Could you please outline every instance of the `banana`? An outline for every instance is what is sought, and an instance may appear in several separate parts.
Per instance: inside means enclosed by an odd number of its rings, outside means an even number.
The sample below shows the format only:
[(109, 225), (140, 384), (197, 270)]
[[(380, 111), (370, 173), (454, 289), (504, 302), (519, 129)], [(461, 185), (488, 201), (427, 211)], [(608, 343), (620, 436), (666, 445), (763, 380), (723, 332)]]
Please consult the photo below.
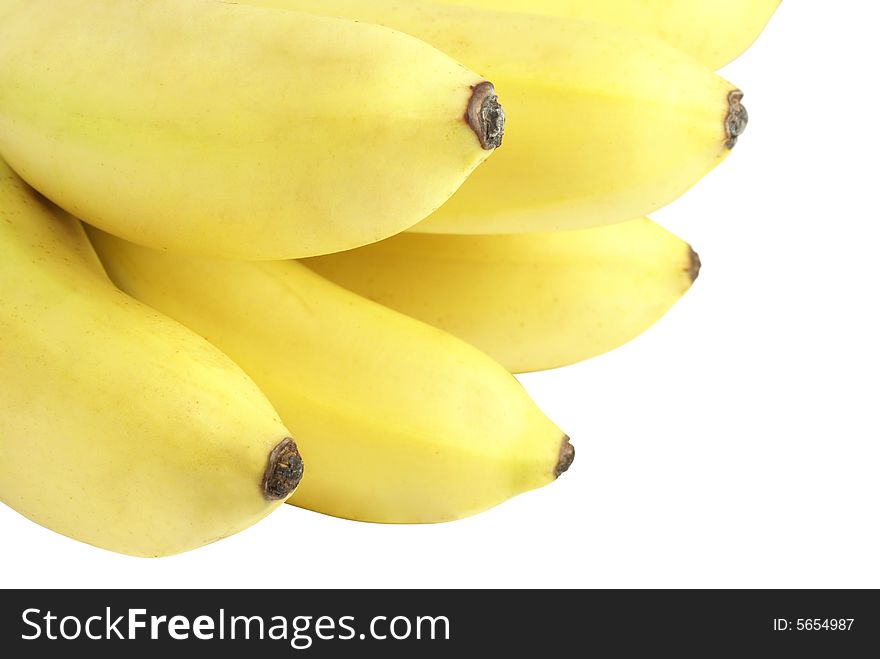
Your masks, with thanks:
[(504, 92), (504, 101), (510, 120), (503, 148), (475, 172), (442, 208), (412, 230), (429, 233), (494, 234), (541, 232), (583, 228), (639, 218), (676, 199), (725, 158), (748, 122), (740, 91), (675, 48), (651, 36), (598, 23), (443, 6), (408, 0), (247, 0), (252, 4), (337, 15), (381, 24), (421, 38), (491, 78)]
[(489, 354), (509, 370), (518, 373), (543, 370), (575, 363), (617, 348), (643, 332), (663, 316), (689, 288), (699, 273), (699, 259), (689, 245), (645, 217), (616, 225), (571, 232), (493, 236), (461, 236), (406, 233), (358, 250), (301, 261), (315, 272), (359, 294), (456, 335)]
[(165, 556), (204, 545), (246, 528), (274, 510), (296, 485), (303, 467), (295, 445), (267, 399), (233, 362), (194, 333), (126, 296), (113, 286), (97, 261), (79, 222), (48, 204), (0, 162), (0, 424), (0, 500), (37, 523), (75, 539), (113, 551), (139, 556)]
[(393, 235), (420, 221), (443, 203), (502, 139), (504, 115), (492, 85), (437, 50), (409, 36), (385, 28), (339, 19), (204, 0), (1, 0), (0, 19), (0, 153), (25, 180), (68, 211), (115, 234), (156, 248), (258, 260), (302, 257), (356, 247)]
[(781, 0), (506, 0), (442, 0), (446, 4), (491, 10), (520, 12), (599, 21), (655, 35), (693, 56), (713, 70), (720, 68), (738, 57), (756, 40), (780, 4)]
[(516, 380), (497, 363), (469, 345), (441, 331), (362, 298), (322, 278), (297, 262), (226, 262), (207, 257), (171, 255), (137, 246), (91, 228), (87, 230), (112, 279), (130, 294), (196, 330), (234, 358), (265, 391), (284, 419), (297, 423), (297, 442), (308, 462), (308, 474), (289, 502), (316, 511), (349, 519), (389, 523), (428, 523), (452, 520), (477, 513), (522, 492), (545, 485), (567, 469), (575, 454), (566, 436), (539, 411)]

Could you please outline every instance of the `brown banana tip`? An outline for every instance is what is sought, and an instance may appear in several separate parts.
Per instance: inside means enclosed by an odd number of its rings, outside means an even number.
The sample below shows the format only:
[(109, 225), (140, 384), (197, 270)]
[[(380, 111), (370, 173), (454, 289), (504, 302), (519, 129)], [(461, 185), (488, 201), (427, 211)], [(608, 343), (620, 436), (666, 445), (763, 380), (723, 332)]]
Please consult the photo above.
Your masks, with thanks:
[(728, 149), (733, 149), (737, 143), (738, 139), (745, 131), (748, 125), (749, 119), (748, 111), (742, 103), (743, 96), (743, 92), (737, 89), (732, 91), (728, 94), (728, 112), (725, 121), (725, 130), (727, 138), (725, 145)]
[(690, 278), (692, 284), (698, 279), (702, 265), (700, 257), (698, 253), (693, 248), (689, 246), (689, 263), (686, 270)]
[(465, 117), (468, 124), (475, 133), (481, 145), (484, 150), (492, 150), (500, 146), (503, 139), (506, 117), (503, 109), (495, 92), (494, 86), (489, 82), (483, 82), (472, 87), (473, 92), (469, 101)]
[(574, 461), (575, 455), (575, 447), (570, 443), (570, 439), (566, 434), (563, 438), (560, 448), (558, 460), (555, 469), (555, 477), (557, 478), (568, 470)]
[(263, 477), (262, 488), (265, 499), (270, 501), (286, 499), (296, 489), (303, 475), (303, 462), (295, 443), (291, 438), (284, 438), (272, 451), (269, 456), (268, 464)]

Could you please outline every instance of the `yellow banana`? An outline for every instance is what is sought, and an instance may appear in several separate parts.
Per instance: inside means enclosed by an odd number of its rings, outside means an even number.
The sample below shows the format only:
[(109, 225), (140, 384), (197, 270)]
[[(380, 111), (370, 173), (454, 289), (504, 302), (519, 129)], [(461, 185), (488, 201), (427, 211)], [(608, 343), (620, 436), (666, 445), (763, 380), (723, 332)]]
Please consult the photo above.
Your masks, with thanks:
[(141, 556), (169, 555), (204, 545), (246, 528), (275, 509), (296, 485), (303, 468), (294, 443), (266, 398), (233, 362), (197, 335), (119, 292), (102, 271), (79, 222), (42, 200), (0, 161), (0, 419), (0, 499), (26, 517), (69, 537), (117, 552)]
[(740, 91), (686, 55), (655, 37), (603, 24), (548, 17), (484, 11), (405, 0), (247, 0), (252, 4), (331, 14), (382, 24), (409, 33), (432, 44), (489, 77), (502, 89), (510, 121), (503, 148), (475, 172), (442, 208), (413, 230), (432, 233), (503, 234), (583, 228), (637, 218), (673, 201), (724, 159), (747, 124)]
[(512, 372), (538, 371), (572, 364), (619, 347), (652, 326), (688, 290), (699, 272), (699, 260), (689, 245), (646, 218), (604, 227), (560, 233), (483, 236), (432, 235), (408, 233), (353, 251), (303, 260), (304, 264), (321, 275), (361, 295), (454, 334), (489, 354)]
[(655, 35), (693, 56), (712, 69), (720, 68), (742, 54), (758, 37), (782, 0), (443, 0), (445, 4), (492, 10), (530, 13), (576, 19), (596, 20)]
[(386, 28), (315, 15), (200, 0), (2, 0), (0, 12), (0, 153), (25, 180), (65, 209), (113, 233), (152, 247), (262, 260), (315, 255), (363, 245), (400, 232), (428, 215), (446, 200), (501, 139), (504, 118), (491, 84), (432, 47)]
[(236, 359), (270, 397), (283, 418), (296, 423), (297, 441), (308, 463), (308, 473), (290, 503), (335, 516), (372, 522), (425, 523), (451, 520), (477, 513), (517, 494), (547, 484), (568, 468), (575, 453), (566, 436), (538, 410), (520, 385), (502, 367), (471, 346), (443, 332), (360, 297), (324, 279), (297, 262), (226, 262), (206, 257), (170, 255), (138, 246), (89, 228), (90, 237), (111, 277), (127, 292), (194, 329)]

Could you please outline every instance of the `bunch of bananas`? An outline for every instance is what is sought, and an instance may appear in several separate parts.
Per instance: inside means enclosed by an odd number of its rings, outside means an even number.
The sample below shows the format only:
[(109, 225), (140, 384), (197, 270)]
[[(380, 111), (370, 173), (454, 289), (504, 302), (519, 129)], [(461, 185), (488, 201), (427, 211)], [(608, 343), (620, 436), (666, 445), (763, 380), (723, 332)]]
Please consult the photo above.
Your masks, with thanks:
[(431, 523), (469, 516), (557, 478), (575, 457), (569, 438), (544, 416), (511, 374), (568, 365), (614, 348), (650, 327), (692, 285), (700, 265), (691, 247), (643, 216), (675, 199), (727, 156), (748, 122), (740, 90), (712, 72), (747, 48), (770, 18), (779, 0), (449, 0), (444, 4), (402, 0), (0, 0), (0, 500), (56, 532), (114, 551), (148, 557), (182, 552), (234, 534), (285, 502), (343, 518), (386, 523)]

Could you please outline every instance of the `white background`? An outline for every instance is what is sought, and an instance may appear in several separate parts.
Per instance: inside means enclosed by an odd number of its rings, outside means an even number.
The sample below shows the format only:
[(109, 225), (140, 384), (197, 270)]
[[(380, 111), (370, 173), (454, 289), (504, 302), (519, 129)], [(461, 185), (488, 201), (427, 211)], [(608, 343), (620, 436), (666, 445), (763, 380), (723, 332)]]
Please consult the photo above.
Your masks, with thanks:
[(731, 157), (683, 199), (653, 217), (694, 244), (704, 260), (704, 272), (690, 294), (653, 330), (617, 352), (567, 369), (522, 378), (539, 405), (575, 440), (578, 456), (571, 471), (555, 483), (469, 520), (434, 526), (377, 526), (339, 520), (285, 506), (249, 531), (183, 556), (154, 560), (128, 558), (85, 546), (47, 531), (0, 505), (0, 583), (6, 587), (861, 587), (880, 587), (880, 467), (878, 286), (880, 282), (880, 212), (878, 208), (880, 107), (876, 2), (785, 1), (758, 44), (722, 73), (744, 90), (753, 122)]

